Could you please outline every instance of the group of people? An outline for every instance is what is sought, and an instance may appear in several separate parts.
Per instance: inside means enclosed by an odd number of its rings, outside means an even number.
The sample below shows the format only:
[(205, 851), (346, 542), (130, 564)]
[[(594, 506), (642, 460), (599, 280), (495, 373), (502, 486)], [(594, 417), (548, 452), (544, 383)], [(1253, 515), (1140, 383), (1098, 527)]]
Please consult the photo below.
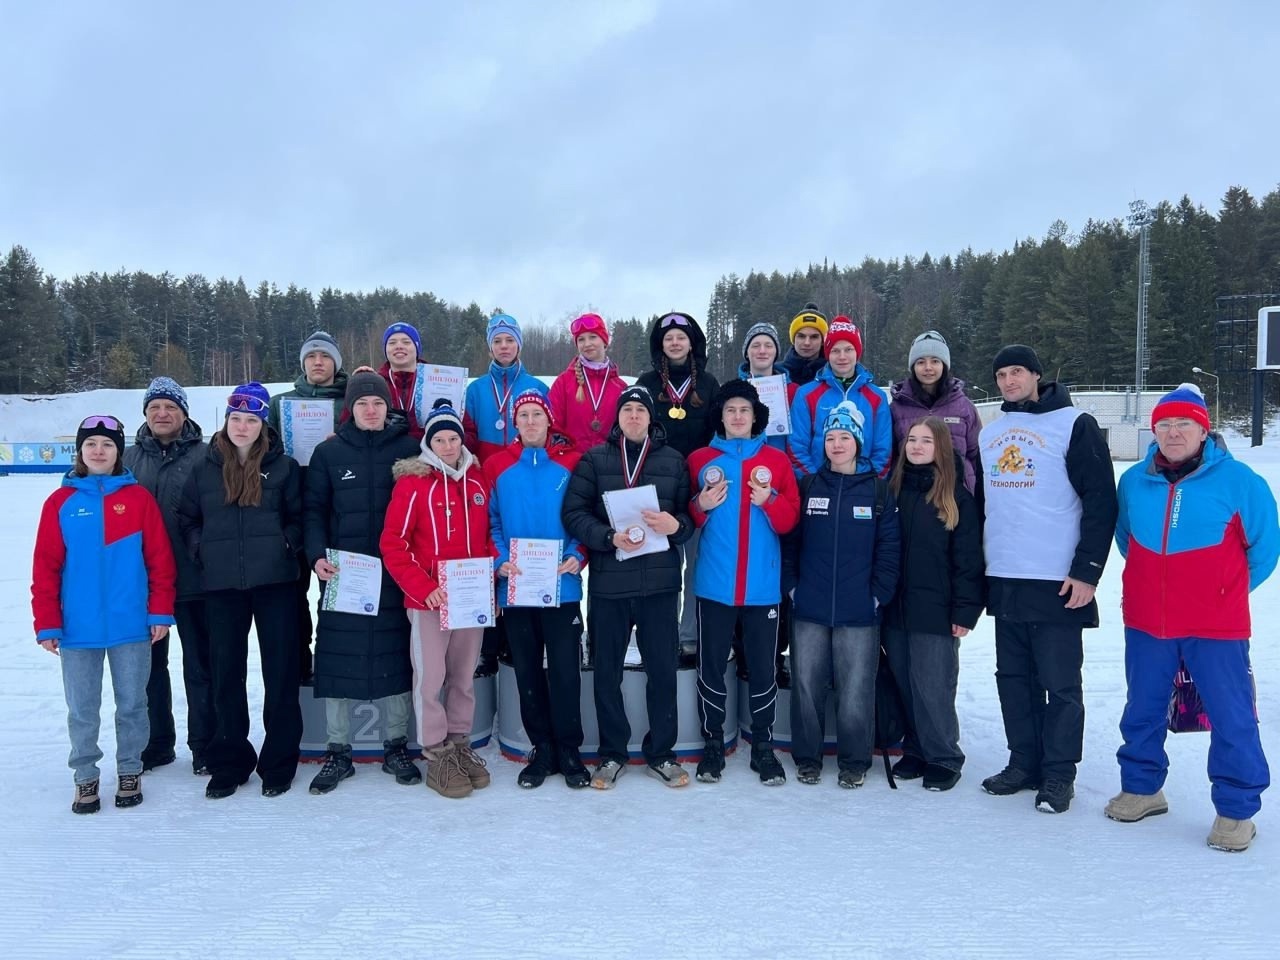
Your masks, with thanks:
[[(608, 324), (590, 312), (570, 324), (577, 355), (549, 388), (521, 366), (521, 325), (506, 313), (488, 320), (489, 369), (467, 385), (462, 411), (429, 394), (419, 331), (404, 322), (387, 327), (382, 368), (346, 372), (337, 342), (321, 330), (302, 343), (295, 397), (333, 400), (335, 430), (301, 467), (282, 445), (280, 400), (252, 381), (230, 394), (222, 427), (205, 443), (180, 384), (160, 376), (147, 389), (135, 445), (125, 448), (123, 423), (111, 416), (87, 417), (77, 432), (75, 465), (43, 509), (34, 556), (33, 605), (38, 642), (62, 656), (78, 813), (99, 809), (98, 730), (103, 659), (112, 669), (117, 721), (117, 806), (141, 803), (141, 772), (175, 759), (166, 634), (175, 623), (181, 640), (193, 771), (208, 775), (207, 797), (227, 798), (257, 770), (266, 797), (287, 792), (296, 774), (302, 730), (299, 685), (308, 678), (325, 704), (328, 750), (309, 790), (327, 794), (352, 774), (351, 705), (376, 700), (388, 721), (382, 770), (455, 799), (488, 785), (491, 773), (471, 747), (476, 663), (500, 643), (509, 651), (531, 753), (517, 780), (530, 789), (559, 774), (571, 788), (611, 789), (628, 768), (630, 729), (622, 693), (623, 663), (633, 635), (644, 665), (648, 730), (641, 743), (645, 772), (675, 788), (691, 778), (677, 758), (677, 674), (683, 653), (694, 661), (704, 748), (694, 776), (709, 784), (723, 777), (727, 688), (734, 658), (748, 682), (752, 771), (768, 786), (787, 780), (773, 744), (780, 650), (789, 649), (791, 754), (801, 784), (822, 781), (826, 702), (835, 697), (837, 785), (859, 788), (872, 762), (878, 666), (884, 657), (904, 707), (906, 731), (893, 775), (941, 792), (958, 783), (964, 763), (956, 705), (960, 642), (985, 610), (995, 619), (996, 679), (1009, 750), (1007, 767), (981, 782), (995, 796), (1034, 790), (1037, 810), (1067, 811), (1083, 744), (1082, 630), (1100, 622), (1095, 593), (1113, 538), (1123, 556), (1128, 699), (1121, 724), (1121, 788), (1105, 814), (1126, 823), (1163, 812), (1165, 707), (1180, 667), (1195, 675), (1212, 728), (1208, 762), (1216, 817), (1208, 842), (1224, 850), (1247, 849), (1268, 777), (1250, 694), (1248, 593), (1273, 571), (1280, 549), (1275, 502), (1266, 484), (1225, 450), (1196, 388), (1184, 384), (1155, 405), (1151, 450), (1115, 484), (1105, 436), (1025, 345), (1004, 346), (992, 361), (1004, 415), (983, 426), (939, 332), (926, 330), (910, 346), (905, 377), (884, 392), (864, 364), (860, 328), (809, 303), (790, 320), (788, 352), (770, 323), (746, 331), (738, 375), (721, 385), (708, 369), (706, 336), (690, 313), (665, 313), (650, 330), (652, 367), (629, 386), (608, 354)], [(374, 616), (319, 609), (310, 666), (309, 576), (329, 584), (334, 549), (380, 557), (383, 575)], [(498, 629), (449, 624), (445, 560), (489, 559), (499, 608)], [(509, 603), (507, 581), (522, 574), (511, 540), (559, 541), (558, 605), (530, 607)], [(255, 623), (263, 670), (265, 738), (259, 750), (250, 743), (245, 670), (250, 626)], [(584, 765), (580, 692), (584, 620), (594, 678), (599, 764)], [(646, 487), (651, 507), (619, 523), (610, 503)], [(764, 377), (789, 406), (784, 419), (760, 399)], [(411, 712), (421, 755), (409, 753)]]

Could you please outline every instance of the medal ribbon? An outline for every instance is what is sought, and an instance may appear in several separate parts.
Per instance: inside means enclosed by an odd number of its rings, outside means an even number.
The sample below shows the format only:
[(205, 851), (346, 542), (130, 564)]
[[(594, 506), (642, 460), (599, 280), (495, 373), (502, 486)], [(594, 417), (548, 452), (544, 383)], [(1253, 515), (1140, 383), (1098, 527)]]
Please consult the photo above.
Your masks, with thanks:
[(598, 421), (599, 417), (598, 412), (608, 386), (608, 374), (606, 373), (602, 380), (602, 385), (598, 397), (594, 391), (593, 391), (587, 366), (582, 365), (583, 378), (592, 407), (593, 418)]
[[(491, 387), (497, 407), (499, 417), (504, 421), (504, 432), (507, 418), (506, 409), (511, 397), (515, 382), (514, 378), (506, 387), (505, 392), (499, 397), (496, 378), (491, 374)], [(503, 378), (505, 384), (507, 382), (506, 374), (504, 373)]]
[(680, 387), (676, 388), (670, 380), (666, 382), (666, 391), (673, 405), (677, 406), (681, 404), (689, 393), (692, 383), (692, 375), (690, 375)]
[(625, 484), (628, 489), (634, 487), (650, 449), (650, 439), (647, 435), (639, 453), (635, 467), (632, 469), (629, 464), (625, 437), (620, 439), (621, 454)]

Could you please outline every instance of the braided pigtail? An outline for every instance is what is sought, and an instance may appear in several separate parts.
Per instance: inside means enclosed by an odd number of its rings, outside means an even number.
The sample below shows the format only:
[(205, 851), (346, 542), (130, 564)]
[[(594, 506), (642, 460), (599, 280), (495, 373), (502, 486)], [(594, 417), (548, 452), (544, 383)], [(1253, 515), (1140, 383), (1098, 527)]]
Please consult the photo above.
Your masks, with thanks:
[(698, 364), (691, 356), (690, 365), (691, 367), (690, 406), (701, 408), (703, 404), (697, 392), (697, 384)]
[(584, 391), (585, 377), (581, 357), (575, 358), (575, 375), (577, 383), (576, 402), (580, 403), (584, 402)]

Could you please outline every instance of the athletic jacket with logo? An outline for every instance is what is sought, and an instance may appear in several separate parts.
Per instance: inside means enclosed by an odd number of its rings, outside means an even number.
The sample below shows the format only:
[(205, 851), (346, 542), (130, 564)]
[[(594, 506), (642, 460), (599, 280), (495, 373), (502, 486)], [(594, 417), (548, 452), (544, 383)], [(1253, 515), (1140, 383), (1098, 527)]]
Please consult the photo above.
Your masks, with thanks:
[[(513, 420), (513, 402), (522, 393), (532, 391), (546, 397), (549, 389), (541, 380), (526, 371), (518, 361), (510, 367), (504, 368), (492, 361), (486, 374), (475, 379), (466, 387), (463, 416), (465, 445), (484, 462), (501, 451), (519, 438)], [(504, 397), (506, 401), (500, 413), (499, 403)]]
[(824, 366), (815, 379), (797, 390), (791, 408), (792, 425), (791, 444), (793, 454), (806, 473), (817, 473), (825, 461), (823, 424), (832, 409), (840, 402), (850, 399), (864, 416), (863, 430), (864, 441), (859, 451), (859, 468), (881, 475), (888, 465), (892, 451), (892, 428), (888, 397), (874, 382), (872, 374), (860, 363), (855, 366), (854, 377), (847, 389), (840, 384), (828, 365)]

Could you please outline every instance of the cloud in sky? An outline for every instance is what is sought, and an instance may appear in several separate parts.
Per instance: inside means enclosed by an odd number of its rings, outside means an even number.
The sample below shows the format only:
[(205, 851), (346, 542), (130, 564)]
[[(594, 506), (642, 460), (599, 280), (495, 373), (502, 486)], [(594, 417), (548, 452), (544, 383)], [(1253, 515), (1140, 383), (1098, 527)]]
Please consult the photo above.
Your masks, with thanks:
[(620, 2), (613, 3), (104, 5), (86, 2), (0, 7), (0, 244), (22, 243), (56, 276), (120, 267), (368, 290), (391, 285), (554, 322), (589, 305), (615, 318), (681, 308), (701, 316), (720, 275), (802, 267), (810, 262), (1005, 248), (1061, 217), (1077, 230), (1086, 219), (1123, 216), (1128, 201), (1191, 198), (1213, 210), (1226, 187), (1241, 183), (1259, 196), (1278, 185), (1275, 76), (1255, 53), (1278, 47), (1280, 16), (1272, 3), (1081, 4), (1048, 13), (1026, 4), (975, 5), (729, 2)]

